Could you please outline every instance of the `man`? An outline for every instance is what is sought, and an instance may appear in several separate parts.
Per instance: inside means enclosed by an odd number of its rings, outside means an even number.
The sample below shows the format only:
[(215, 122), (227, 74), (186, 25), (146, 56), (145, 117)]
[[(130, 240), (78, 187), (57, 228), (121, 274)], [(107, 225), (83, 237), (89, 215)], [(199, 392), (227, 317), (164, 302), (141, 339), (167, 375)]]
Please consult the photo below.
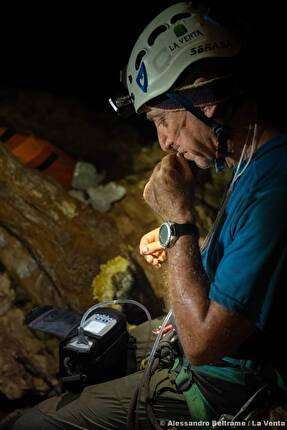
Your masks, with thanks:
[[(164, 224), (143, 237), (140, 244), (140, 252), (149, 263), (157, 267), (167, 261), (169, 282), (169, 296), (180, 344), (168, 364), (163, 360), (150, 378), (148, 391), (143, 388), (141, 371), (115, 381), (88, 387), (78, 396), (66, 395), (46, 401), (17, 421), (13, 429), (127, 429), (133, 417), (138, 428), (182, 427), (187, 420), (206, 429), (223, 414), (234, 415), (256, 393), (266, 386), (287, 389), (284, 383), (285, 349), (281, 341), (285, 324), (287, 252), (286, 240), (287, 196), (287, 136), (281, 134), (279, 127), (271, 122), (271, 113), (260, 105), (238, 68), (240, 64), (240, 43), (211, 18), (201, 14), (188, 3), (179, 3), (168, 8), (152, 21), (140, 36), (131, 55), (125, 78), (129, 96), (111, 102), (116, 109), (133, 107), (138, 113), (144, 112), (157, 128), (159, 143), (164, 151), (172, 150), (156, 167), (144, 190), (144, 198), (153, 210), (162, 216)], [(194, 207), (194, 181), (189, 163), (191, 159), (201, 168), (215, 167), (220, 170), (227, 166), (235, 170), (234, 177), (214, 227), (203, 249), (199, 248)], [(140, 350), (143, 327), (139, 327), (134, 331)]]

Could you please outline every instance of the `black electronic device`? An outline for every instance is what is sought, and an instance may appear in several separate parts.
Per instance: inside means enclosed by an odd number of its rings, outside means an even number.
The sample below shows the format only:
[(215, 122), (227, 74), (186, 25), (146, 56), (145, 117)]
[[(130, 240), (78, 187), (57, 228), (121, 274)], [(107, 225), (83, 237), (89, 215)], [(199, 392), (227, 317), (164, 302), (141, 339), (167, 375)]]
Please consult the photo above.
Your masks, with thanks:
[(78, 328), (78, 332), (72, 332), (71, 335), (60, 343), (60, 377), (65, 387), (71, 391), (77, 391), (83, 386), (102, 382), (120, 377), (126, 375), (127, 369), (127, 356), (129, 337), (127, 330), (127, 324), (125, 315), (118, 310), (107, 308), (99, 308)]
[(74, 392), (78, 392), (85, 386), (102, 382), (125, 376), (131, 367), (129, 354), (132, 337), (128, 334), (126, 316), (118, 310), (105, 307), (92, 308), (83, 316), (77, 312), (58, 309), (51, 306), (43, 306), (35, 309), (28, 315), (26, 322), (30, 328), (55, 335), (62, 339), (59, 345), (59, 375), (65, 389)]

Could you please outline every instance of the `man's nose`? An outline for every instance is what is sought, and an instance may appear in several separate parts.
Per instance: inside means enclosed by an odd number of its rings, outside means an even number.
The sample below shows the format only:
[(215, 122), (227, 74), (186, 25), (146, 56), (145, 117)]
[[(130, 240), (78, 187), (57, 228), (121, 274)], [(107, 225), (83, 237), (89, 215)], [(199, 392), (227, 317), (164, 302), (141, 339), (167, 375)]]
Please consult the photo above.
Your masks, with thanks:
[(172, 149), (173, 147), (174, 142), (172, 138), (166, 133), (164, 133), (161, 131), (162, 132), (158, 132), (158, 138), (160, 146), (163, 151), (168, 151)]
[(165, 138), (167, 137), (162, 136), (158, 136), (158, 138), (159, 144), (162, 150), (166, 152), (167, 151), (168, 151), (169, 146), (170, 146), (167, 139)]
[(173, 140), (172, 140), (168, 138), (163, 138), (165, 139), (161, 139), (160, 145), (163, 151), (169, 151), (173, 149)]
[(167, 138), (165, 143), (166, 149), (166, 150), (170, 150), (174, 148), (174, 143), (172, 139), (168, 138)]

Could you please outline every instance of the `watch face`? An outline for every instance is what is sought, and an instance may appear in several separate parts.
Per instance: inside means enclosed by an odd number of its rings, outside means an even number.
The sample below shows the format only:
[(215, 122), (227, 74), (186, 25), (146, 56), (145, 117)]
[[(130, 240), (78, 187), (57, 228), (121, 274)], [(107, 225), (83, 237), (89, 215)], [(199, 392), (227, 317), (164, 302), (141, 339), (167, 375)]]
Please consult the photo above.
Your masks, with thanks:
[(170, 242), (171, 234), (170, 228), (168, 224), (165, 223), (161, 225), (159, 231), (159, 239), (160, 243), (163, 247), (167, 247), (168, 246)]

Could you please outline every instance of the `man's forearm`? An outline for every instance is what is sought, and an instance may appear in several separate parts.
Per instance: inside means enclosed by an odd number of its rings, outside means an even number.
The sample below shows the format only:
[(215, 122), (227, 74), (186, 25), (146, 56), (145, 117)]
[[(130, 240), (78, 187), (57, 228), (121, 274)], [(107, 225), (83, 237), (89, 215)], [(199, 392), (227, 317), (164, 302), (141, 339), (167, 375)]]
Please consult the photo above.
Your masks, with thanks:
[(181, 236), (174, 246), (168, 250), (168, 275), (170, 299), (173, 312), (175, 316), (178, 331), (182, 345), (187, 355), (191, 355), (198, 349), (200, 349), (202, 330), (209, 306), (208, 291), (208, 280), (202, 265), (201, 257), (198, 242), (194, 236)]

